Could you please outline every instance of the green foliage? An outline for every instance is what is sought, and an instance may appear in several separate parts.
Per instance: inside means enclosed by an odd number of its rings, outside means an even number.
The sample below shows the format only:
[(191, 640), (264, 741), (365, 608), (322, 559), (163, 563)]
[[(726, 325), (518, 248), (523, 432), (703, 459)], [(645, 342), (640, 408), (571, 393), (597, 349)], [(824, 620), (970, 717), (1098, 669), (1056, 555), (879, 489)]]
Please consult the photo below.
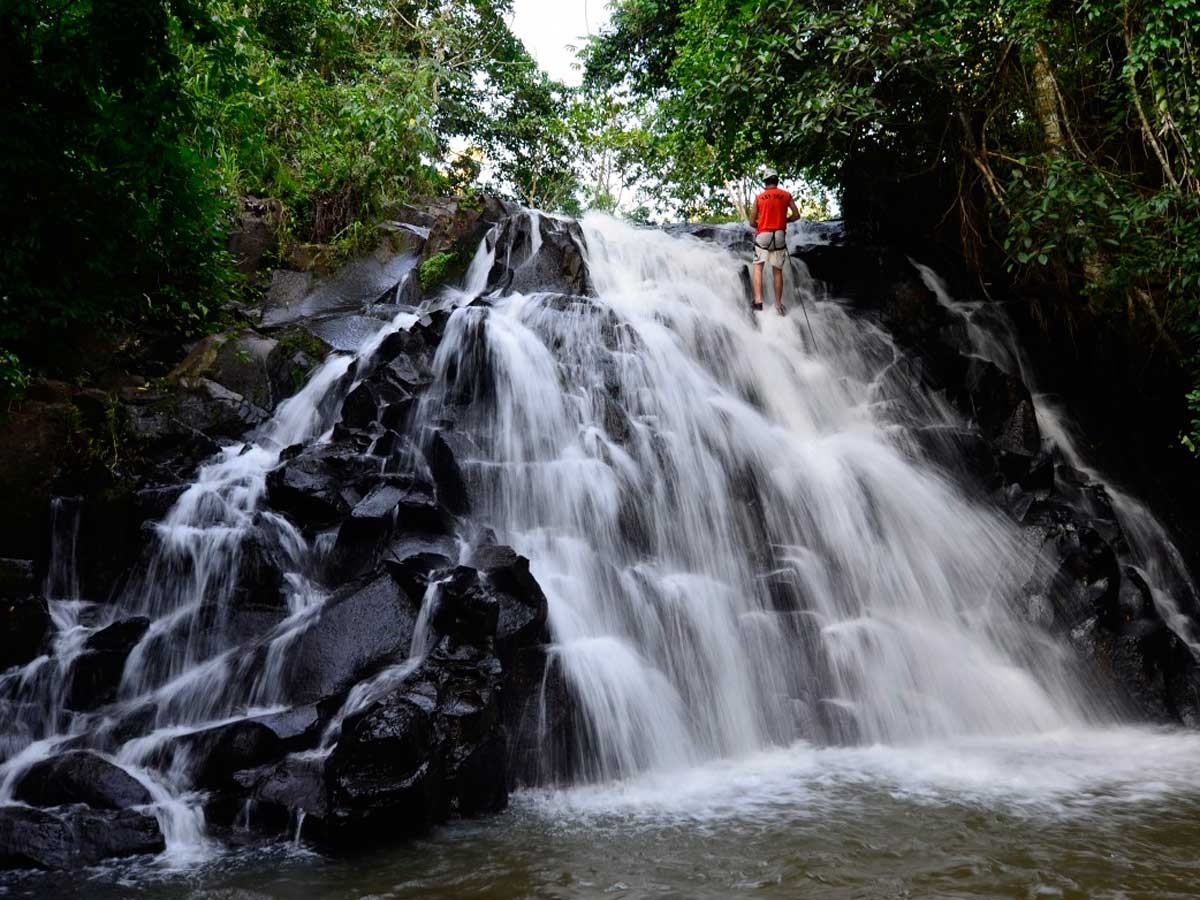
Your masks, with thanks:
[(486, 167), (500, 188), (524, 202), (556, 210), (576, 206), (575, 147), (565, 114), (569, 93), (542, 73), (506, 25), (511, 0), (397, 0), (348, 3), (338, 0), (4, 0), (5, 27), (0, 30), (0, 223), (0, 389), (18, 389), (30, 371), (57, 372), (78, 335), (151, 330), (169, 334), (200, 332), (218, 325), (224, 301), (243, 287), (224, 246), (244, 196), (273, 197), (282, 203), (283, 253), (294, 243), (328, 244), (331, 258), (361, 252), (376, 240), (371, 224), (393, 204), (417, 194), (471, 189)]
[[(870, 183), (895, 192), (913, 225), (931, 229), (956, 220), (966, 258), (982, 268), (999, 255), (1019, 284), (1033, 288), (1032, 295), (1086, 296), (1087, 305), (1065, 304), (1035, 312), (1068, 321), (1081, 314), (1126, 324), (1147, 354), (1160, 345), (1186, 357), (1195, 345), (1200, 302), (1200, 5), (1184, 0), (1080, 0), (1066, 5), (1042, 0), (903, 0), (891, 4), (870, 0), (619, 0), (611, 28), (589, 48), (588, 77), (598, 87), (622, 86), (653, 105), (651, 144), (667, 149), (657, 174), (683, 196), (711, 199), (762, 164), (801, 174), (820, 184)], [(610, 53), (625, 47), (627, 58), (613, 62)]]
[[(230, 283), (221, 249), (221, 205), (208, 188), (209, 165), (184, 139), (194, 112), (168, 37), (172, 29), (204, 41), (196, 11), (187, 2), (165, 3), (160, 0), (7, 0), (0, 37), (0, 181), (0, 345), (32, 366), (47, 361), (65, 336), (143, 319), (162, 327), (190, 330), (202, 327)], [(22, 367), (9, 361), (8, 372)]]
[(456, 253), (449, 251), (443, 251), (428, 258), (421, 263), (418, 270), (418, 280), (423, 291), (445, 282), (459, 262), (459, 258)]

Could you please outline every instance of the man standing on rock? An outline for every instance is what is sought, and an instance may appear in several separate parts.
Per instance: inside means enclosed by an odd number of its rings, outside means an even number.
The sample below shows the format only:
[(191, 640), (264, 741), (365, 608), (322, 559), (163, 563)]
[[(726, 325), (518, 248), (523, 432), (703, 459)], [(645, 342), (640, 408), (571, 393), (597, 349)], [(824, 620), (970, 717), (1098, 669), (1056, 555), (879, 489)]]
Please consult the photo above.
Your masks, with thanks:
[(800, 213), (790, 193), (779, 188), (779, 177), (769, 173), (764, 180), (764, 190), (755, 198), (750, 217), (750, 225), (755, 228), (755, 258), (753, 279), (754, 299), (753, 309), (761, 312), (763, 308), (763, 269), (765, 264), (770, 263), (774, 271), (775, 306), (778, 313), (783, 316), (786, 311), (782, 302), (783, 286), (783, 267), (787, 258), (786, 231), (788, 223), (800, 219)]

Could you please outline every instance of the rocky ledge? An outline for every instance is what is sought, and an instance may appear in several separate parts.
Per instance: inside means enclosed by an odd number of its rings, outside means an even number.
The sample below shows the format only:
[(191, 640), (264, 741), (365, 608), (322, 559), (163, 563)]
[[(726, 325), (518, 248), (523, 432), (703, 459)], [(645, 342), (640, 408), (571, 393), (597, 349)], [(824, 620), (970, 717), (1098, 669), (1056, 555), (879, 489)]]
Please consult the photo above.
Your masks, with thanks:
[(1002, 348), (1011, 338), (1011, 324), (1001, 305), (987, 300), (957, 310), (942, 303), (907, 255), (885, 246), (860, 243), (834, 229), (821, 234), (824, 240), (800, 247), (794, 253), (833, 296), (846, 299), (857, 313), (877, 319), (904, 352), (889, 374), (894, 388), (917, 385), (946, 401), (961, 417), (962, 427), (910, 427), (917, 445), (912, 450), (939, 465), (968, 490), (987, 497), (1006, 511), (1048, 563), (1024, 588), (1024, 615), (1063, 637), (1074, 647), (1105, 695), (1127, 715), (1148, 721), (1200, 725), (1200, 663), (1167, 618), (1177, 615), (1187, 628), (1200, 619), (1200, 605), (1180, 564), (1177, 572), (1148, 573), (1143, 551), (1147, 548), (1169, 556), (1168, 538), (1139, 506), (1116, 509), (1120, 502), (1100, 480), (1072, 464), (1072, 454), (1040, 429), (1035, 400), (1022, 376), (1020, 360), (1011, 355), (1004, 368), (987, 359), (971, 336), (974, 329)]
[[(505, 807), (511, 786), (535, 774), (548, 641), (546, 598), (523, 559), (472, 517), (473, 481), (465, 463), (474, 438), (446, 415), (429, 421), (416, 414), (434, 380), (434, 361), (450, 312), (420, 314), (422, 261), (451, 254), (462, 272), (484, 233), (502, 245), (487, 279), (492, 287), (539, 283), (575, 295), (589, 293), (578, 226), (550, 218), (534, 219), (491, 200), (474, 207), (441, 204), (398, 211), (374, 253), (333, 273), (276, 269), (262, 307), (243, 311), (245, 325), (198, 342), (165, 380), (102, 398), (63, 385), (46, 387), (31, 414), (78, 424), (75, 410), (91, 410), (98, 422), (121, 422), (128, 450), (91, 481), (65, 456), (35, 473), (41, 496), (24, 486), (19, 503), (44, 502), (40, 524), (6, 541), (0, 562), (0, 667), (0, 760), (11, 760), (36, 741), (53, 739), (49, 752), (18, 766), (0, 815), (0, 867), (68, 867), (164, 849), (164, 793), (202, 807), (209, 832), (235, 842), (286, 834), (331, 847), (354, 847), (418, 833), (450, 817), (494, 812)], [(318, 413), (330, 428), (323, 438), (280, 448), (249, 520), (237, 525), (234, 553), (213, 544), (229, 571), (209, 573), (198, 603), (166, 602), (161, 583), (185, 583), (207, 564), (156, 527), (219, 448), (267, 438), (270, 420), (330, 349), (357, 357), (321, 401)], [(417, 319), (361, 353), (366, 341), (406, 309)], [(300, 582), (313, 606), (297, 609)], [(8, 436), (11, 451), (20, 439), (20, 422)]]

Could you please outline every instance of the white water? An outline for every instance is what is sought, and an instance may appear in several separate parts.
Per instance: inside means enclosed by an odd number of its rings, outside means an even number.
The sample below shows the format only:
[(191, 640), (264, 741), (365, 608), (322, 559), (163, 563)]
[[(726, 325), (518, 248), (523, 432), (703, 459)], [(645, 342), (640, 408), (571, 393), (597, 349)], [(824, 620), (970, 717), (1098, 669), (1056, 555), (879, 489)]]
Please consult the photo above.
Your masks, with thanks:
[(1118, 522), (1127, 539), (1134, 562), (1149, 587), (1157, 610), (1166, 623), (1190, 649), (1193, 655), (1200, 659), (1200, 642), (1193, 620), (1180, 609), (1179, 597), (1192, 610), (1200, 608), (1200, 593), (1188, 570), (1181, 554), (1164, 527), (1145, 504), (1121, 490), (1086, 460), (1078, 445), (1066, 416), (1045, 393), (1038, 393), (1036, 379), (1015, 336), (1010, 322), (994, 305), (957, 301), (950, 294), (943, 280), (928, 267), (914, 263), (924, 282), (943, 306), (962, 318), (967, 324), (969, 337), (978, 356), (1019, 377), (1031, 391), (1044, 444), (1057, 447), (1069, 464), (1106, 489)]
[[(483, 454), (472, 469), (484, 512), (501, 536), (527, 555), (548, 595), (556, 658), (581, 702), (590, 749), (576, 770), (601, 781), (646, 770), (669, 771), (804, 738), (902, 742), (949, 736), (1037, 734), (1104, 717), (1069, 672), (1064, 649), (1011, 614), (1017, 590), (1036, 565), (1006, 519), (965, 499), (953, 485), (913, 462), (893, 408), (906, 399), (883, 395), (880, 376), (896, 356), (888, 338), (831, 303), (807, 298), (821, 356), (807, 347), (802, 317), (750, 317), (734, 259), (719, 247), (591, 217), (584, 221), (590, 271), (600, 298), (567, 303), (548, 295), (513, 295), (454, 315), (438, 357), (448, 397), (495, 395), (456, 413), (485, 438)], [(801, 270), (790, 277), (789, 291), (807, 288)], [(936, 405), (927, 401), (911, 414), (927, 418)], [(483, 358), (489, 370), (471, 370), (464, 361)]]
[[(259, 509), (268, 476), (287, 447), (323, 440), (340, 415), (341, 401), (354, 386), (350, 379), (390, 333), (411, 327), (418, 317), (402, 311), (363, 344), (354, 356), (331, 354), (296, 395), (284, 402), (251, 440), (226, 446), (199, 473), (155, 529), (157, 547), (145, 573), (104, 616), (87, 628), (79, 623), (79, 582), (74, 568), (79, 512), (75, 501), (54, 501), (55, 547), (46, 586), (57, 631), (53, 674), (46, 677), (50, 660), (44, 657), (22, 671), (20, 700), (45, 707), (44, 740), (35, 741), (0, 765), (0, 802), (10, 802), (17, 778), (90, 718), (64, 709), (65, 674), (89, 635), (110, 622), (140, 614), (150, 618), (151, 626), (126, 663), (116, 703), (97, 727), (100, 733), (120, 723), (120, 716), (149, 706), (153, 728), (148, 734), (125, 743), (112, 759), (147, 787), (168, 847), (163, 860), (171, 865), (190, 865), (211, 853), (202, 807), (203, 796), (190, 792), (187, 745), (175, 739), (196, 731), (279, 709), (285, 651), (325, 598), (311, 580), (311, 550), (302, 535), (282, 516)], [(254, 534), (281, 558), (288, 587), (285, 618), (262, 637), (266, 649), (261, 666), (252, 646), (233, 645), (214, 625), (232, 614), (243, 544)]]
[[(899, 356), (887, 335), (815, 293), (802, 267), (788, 273), (789, 318), (749, 314), (735, 258), (720, 247), (591, 217), (584, 224), (596, 300), (575, 301), (539, 294), (493, 298), (491, 308), (464, 305), (484, 290), (497, 248), (481, 245), (462, 292), (448, 292), (442, 303), (457, 306), (436, 362), (446, 398), (477, 397), (465, 408), (433, 396), (421, 412), (449, 416), (484, 439), (480, 457), (466, 463), (479, 514), (526, 556), (551, 601), (552, 658), (578, 698), (585, 748), (571, 771), (586, 787), (525, 797), (555, 815), (599, 812), (701, 819), (814, 802), (828, 785), (857, 779), (915, 795), (1068, 800), (1076, 792), (1158, 792), (1138, 767), (1152, 767), (1170, 792), (1194, 780), (1195, 739), (1148, 732), (1094, 729), (1112, 715), (1073, 674), (1065, 648), (1014, 615), (1021, 586), (1038, 564), (1008, 521), (920, 463), (906, 427), (948, 420), (936, 399), (895, 389), (889, 372)], [(166, 740), (275, 705), (284, 649), (324, 599), (309, 580), (312, 550), (286, 519), (259, 508), (266, 477), (288, 445), (322, 440), (350, 386), (348, 372), (412, 317), (402, 314), (352, 357), (333, 356), (252, 441), (229, 448), (204, 468), (157, 529), (161, 547), (148, 575), (118, 607), (120, 617), (143, 611), (154, 623), (125, 670), (120, 708), (151, 704), (154, 728), (113, 757), (150, 788), (168, 843), (167, 862), (187, 865), (211, 850), (198, 798), (190, 793), (183, 755), (149, 768)], [(232, 647), (211, 645), (195, 620), (203, 604), (229, 601), (243, 543), (252, 532), (265, 533), (291, 568), (287, 618), (264, 637), (266, 663), (256, 668)], [(342, 719), (421, 663), (438, 590), (431, 585), (407, 660), (355, 688), (316, 752), (328, 752)], [(56, 617), (63, 651), (76, 653), (89, 632), (69, 596)], [(0, 766), (3, 799), (20, 771), (52, 752), (55, 740), (42, 740)], [(77, 583), (68, 561), (53, 570), (57, 585)], [(1146, 569), (1178, 559), (1147, 550)], [(816, 342), (794, 306), (806, 301)], [(49, 734), (68, 734), (74, 725), (55, 718)], [(54, 716), (69, 720), (59, 698), (46, 701)], [(820, 747), (825, 742), (860, 742), (858, 749)], [(174, 633), (170, 653), (153, 649)], [(42, 684), (32, 663), (24, 677)]]

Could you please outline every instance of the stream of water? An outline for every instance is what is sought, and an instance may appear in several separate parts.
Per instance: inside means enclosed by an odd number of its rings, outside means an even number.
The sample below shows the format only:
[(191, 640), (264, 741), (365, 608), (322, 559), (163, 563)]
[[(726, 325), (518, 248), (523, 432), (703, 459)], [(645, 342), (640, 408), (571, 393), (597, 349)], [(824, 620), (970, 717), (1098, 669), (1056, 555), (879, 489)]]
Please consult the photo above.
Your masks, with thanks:
[[(249, 673), (227, 647), (208, 646), (198, 616), (204, 603), (232, 593), (242, 538), (252, 519), (261, 529), (263, 480), (288, 444), (322, 439), (355, 372), (395, 321), (354, 357), (334, 356), (256, 438), (211, 462), (158, 528), (160, 552), (129, 607), (154, 621), (124, 673), (121, 702), (153, 706), (155, 729), (115, 757), (152, 787), (169, 846), (164, 860), (102, 867), (71, 880), (19, 876), (0, 883), (0, 896), (282, 897), (1194, 897), (1200, 862), (1200, 735), (1127, 726), (1059, 640), (1024, 618), (1015, 599), (1043, 563), (1012, 522), (923, 460), (912, 429), (959, 421), (935, 396), (896, 387), (901, 354), (887, 334), (813, 288), (801, 265), (788, 272), (789, 317), (749, 314), (737, 262), (719, 245), (632, 227), (598, 215), (583, 222), (595, 299), (519, 292), (469, 306), (493, 260), (484, 247), (447, 326), (422, 416), (449, 414), (480, 439), (475, 457), (464, 461), (480, 519), (527, 557), (550, 602), (553, 658), (579, 702), (585, 739), (567, 766), (547, 769), (548, 788), (521, 791), (502, 817), (453, 824), (410, 846), (334, 861), (290, 845), (214, 854), (186, 787), (146, 768), (157, 746), (181, 730), (276, 706), (272, 664), (283, 665), (289, 634), (324, 599), (305, 578), (311, 547), (279, 516), (275, 541), (293, 560), (289, 618), (266, 638), (280, 653)], [(1160, 525), (1130, 497), (1113, 495), (1165, 617), (1190, 641), (1189, 624), (1171, 604), (1192, 583)], [(1082, 469), (1063, 419), (1044, 401), (1038, 409), (1044, 432)], [(976, 334), (980, 354), (1021, 371), (1018, 349)], [(8, 778), (53, 748), (54, 740), (34, 742), (0, 770)], [(63, 642), (75, 640), (70, 597), (56, 600)], [(943, 302), (966, 316), (931, 271), (924, 274)], [(70, 592), (70, 573), (56, 572), (50, 596)], [(66, 737), (70, 721), (46, 729)]]

